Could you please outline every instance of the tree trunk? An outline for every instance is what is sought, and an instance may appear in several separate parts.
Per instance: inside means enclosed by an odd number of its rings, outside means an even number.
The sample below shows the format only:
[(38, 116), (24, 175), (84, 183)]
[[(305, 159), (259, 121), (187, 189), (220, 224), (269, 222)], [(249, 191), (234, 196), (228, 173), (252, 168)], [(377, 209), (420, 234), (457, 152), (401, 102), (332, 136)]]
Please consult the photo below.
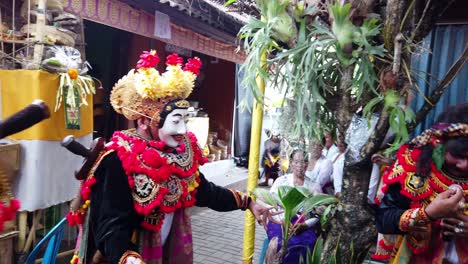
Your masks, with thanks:
[(361, 263), (371, 245), (376, 242), (376, 232), (374, 221), (374, 213), (371, 208), (367, 205), (367, 195), (371, 169), (371, 162), (362, 162), (355, 165), (345, 166), (343, 178), (343, 182), (342, 199), (336, 210), (335, 215), (331, 220), (330, 229), (326, 237), (321, 263), (328, 263), (328, 259), (335, 256), (336, 248), (339, 242), (339, 248), (340, 256), (337, 256), (338, 263)]
[[(369, 158), (379, 147), (388, 129), (388, 113), (382, 111), (376, 129), (365, 146), (361, 150), (361, 160), (358, 164), (346, 165), (344, 171), (342, 197), (335, 214), (331, 221), (331, 227), (326, 237), (322, 262), (327, 263), (329, 258), (335, 255), (337, 244), (340, 246), (341, 263), (361, 263), (370, 246), (376, 242), (376, 231), (374, 221), (374, 212), (367, 204), (367, 196), (372, 164)], [(413, 7), (410, 0), (388, 0), (384, 7), (374, 5), (383, 18), (382, 40), (388, 50), (393, 50), (394, 39), (400, 32), (415, 41), (421, 40), (430, 30), (433, 26), (433, 16), (438, 7), (434, 8), (433, 3), (439, 1), (423, 0), (418, 0)], [(347, 93), (342, 92), (336, 116), (340, 133), (346, 132), (351, 116), (350, 97)], [(344, 69), (339, 91), (346, 91), (349, 86), (349, 69)], [(403, 60), (409, 61), (409, 54), (407, 48), (402, 55)], [(355, 257), (350, 253), (355, 251)], [(434, 5), (440, 6), (440, 2)], [(359, 252), (362, 256), (356, 256)]]

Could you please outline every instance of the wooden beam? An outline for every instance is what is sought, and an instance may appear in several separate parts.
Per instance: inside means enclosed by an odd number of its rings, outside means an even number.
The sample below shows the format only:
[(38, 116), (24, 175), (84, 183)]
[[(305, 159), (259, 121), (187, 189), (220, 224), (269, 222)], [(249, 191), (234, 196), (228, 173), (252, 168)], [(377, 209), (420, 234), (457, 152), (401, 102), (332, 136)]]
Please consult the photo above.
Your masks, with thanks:
[(210, 25), (190, 16), (183, 12), (179, 11), (175, 8), (171, 7), (167, 4), (162, 4), (155, 0), (150, 1), (144, 0), (145, 1), (137, 0), (120, 0), (123, 2), (135, 8), (144, 10), (152, 14), (156, 11), (159, 11), (166, 14), (170, 17), (172, 23), (183, 27), (198, 33), (212, 38), (227, 44), (235, 46), (236, 44), (236, 35), (229, 34), (225, 31), (220, 30)]

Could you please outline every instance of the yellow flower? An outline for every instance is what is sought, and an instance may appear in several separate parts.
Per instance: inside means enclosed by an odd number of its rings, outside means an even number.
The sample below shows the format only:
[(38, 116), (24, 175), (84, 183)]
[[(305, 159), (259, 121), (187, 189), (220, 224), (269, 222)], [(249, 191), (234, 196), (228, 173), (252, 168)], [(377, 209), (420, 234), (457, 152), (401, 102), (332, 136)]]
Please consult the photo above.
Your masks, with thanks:
[(70, 78), (74, 80), (78, 78), (79, 74), (77, 70), (78, 69), (70, 69), (69, 71), (68, 69), (68, 74)]
[(193, 179), (189, 181), (188, 190), (190, 192), (191, 192), (196, 189), (199, 185), (195, 179), (197, 178), (193, 178)]
[(166, 71), (161, 76), (155, 68), (140, 68), (138, 70), (135, 82), (135, 86), (138, 94), (144, 98), (149, 98), (154, 99), (168, 97), (178, 97), (187, 98), (192, 91), (196, 77), (196, 75), (191, 72), (182, 70), (181, 65), (168, 65)]
[(139, 68), (137, 76), (136, 74), (136, 79), (135, 86), (138, 94), (144, 98), (151, 98), (153, 99), (158, 97), (158, 91), (157, 86), (159, 78), (160, 78), (159, 73), (156, 69), (152, 68)]
[(174, 65), (169, 65), (166, 72), (161, 76), (161, 85), (165, 92), (166, 96), (175, 96), (185, 98), (191, 93), (195, 77), (192, 73), (183, 71), (180, 66)]

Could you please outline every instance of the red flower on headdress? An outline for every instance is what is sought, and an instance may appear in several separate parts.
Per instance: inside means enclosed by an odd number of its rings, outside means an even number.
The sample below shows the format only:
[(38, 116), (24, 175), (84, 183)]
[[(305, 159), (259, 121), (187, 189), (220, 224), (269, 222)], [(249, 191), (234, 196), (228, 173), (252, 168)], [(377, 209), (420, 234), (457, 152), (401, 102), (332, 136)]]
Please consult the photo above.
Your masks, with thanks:
[(197, 75), (200, 73), (200, 69), (202, 64), (200, 59), (197, 57), (189, 59), (188, 60), (184, 68), (183, 69), (184, 71), (188, 71), (193, 73), (193, 74)]
[(140, 55), (140, 59), (137, 63), (136, 69), (144, 68), (153, 68), (158, 64), (160, 60), (158, 56), (157, 57), (157, 52), (154, 50), (149, 51), (151, 52), (146, 51), (142, 52), (144, 53)]
[(18, 211), (20, 207), (20, 203), (19, 200), (15, 199), (12, 199), (10, 202), (10, 210), (14, 212)]
[(174, 53), (172, 54), (167, 56), (166, 61), (166, 65), (174, 65), (174, 66), (178, 65), (182, 65), (183, 63), (183, 58), (179, 57), (180, 56), (176, 53)]

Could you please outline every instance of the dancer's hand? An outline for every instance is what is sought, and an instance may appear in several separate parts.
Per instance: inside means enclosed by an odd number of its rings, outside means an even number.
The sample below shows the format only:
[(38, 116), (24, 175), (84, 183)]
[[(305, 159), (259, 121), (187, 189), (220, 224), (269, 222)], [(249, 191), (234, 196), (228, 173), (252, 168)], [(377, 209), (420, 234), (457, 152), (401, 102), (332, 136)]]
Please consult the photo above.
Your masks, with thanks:
[(445, 217), (453, 213), (456, 213), (460, 208), (459, 203), (463, 197), (462, 191), (458, 189), (449, 189), (437, 195), (435, 199), (426, 207), (425, 211), (427, 215), (430, 219), (435, 220)]
[(274, 215), (277, 215), (283, 213), (282, 211), (276, 212), (271, 212), (271, 210), (275, 207), (265, 207), (256, 202), (252, 200), (250, 203), (248, 208), (252, 213), (255, 217), (258, 223), (264, 227), (266, 231), (267, 229), (267, 219), (272, 222), (277, 224), (281, 224), (282, 223), (278, 221), (273, 218)]
[(453, 217), (447, 218), (443, 218), (441, 224), (444, 230), (443, 233), (445, 236), (449, 236), (453, 237), (454, 236), (467, 238), (468, 236), (468, 216), (467, 216), (462, 212), (457, 212)]
[(371, 161), (374, 163), (379, 164), (377, 165), (391, 166), (395, 161), (392, 159), (384, 156), (380, 154), (374, 154), (373, 156), (372, 154)]

